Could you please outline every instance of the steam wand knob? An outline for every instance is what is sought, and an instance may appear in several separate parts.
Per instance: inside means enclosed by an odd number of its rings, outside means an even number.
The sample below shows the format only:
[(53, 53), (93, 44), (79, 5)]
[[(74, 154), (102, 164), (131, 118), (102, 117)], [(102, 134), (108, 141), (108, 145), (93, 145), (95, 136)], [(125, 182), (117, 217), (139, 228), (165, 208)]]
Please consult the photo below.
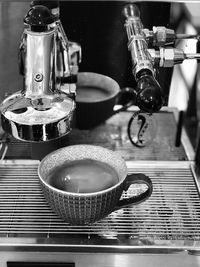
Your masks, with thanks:
[(49, 25), (55, 22), (55, 18), (51, 13), (49, 9), (45, 6), (37, 5), (38, 6), (34, 6), (29, 10), (24, 19), (24, 23), (30, 27), (32, 31), (40, 32), (47, 31)]

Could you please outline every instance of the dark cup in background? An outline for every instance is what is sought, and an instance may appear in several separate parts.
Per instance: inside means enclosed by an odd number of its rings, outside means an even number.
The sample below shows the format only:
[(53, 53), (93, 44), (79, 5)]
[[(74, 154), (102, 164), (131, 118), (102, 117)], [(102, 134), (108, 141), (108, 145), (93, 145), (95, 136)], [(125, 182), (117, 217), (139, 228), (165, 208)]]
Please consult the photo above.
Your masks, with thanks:
[[(133, 89), (129, 88), (120, 89), (119, 84), (113, 79), (107, 76), (101, 74), (89, 72), (81, 72), (78, 74), (77, 91), (76, 101), (75, 122), (75, 127), (79, 129), (89, 129), (99, 125), (109, 118), (113, 115), (121, 111), (125, 110), (133, 104), (135, 99), (135, 93)], [(114, 106), (119, 103), (119, 99), (123, 99), (125, 95), (130, 95), (128, 101), (124, 101), (123, 105), (118, 109), (114, 111)]]

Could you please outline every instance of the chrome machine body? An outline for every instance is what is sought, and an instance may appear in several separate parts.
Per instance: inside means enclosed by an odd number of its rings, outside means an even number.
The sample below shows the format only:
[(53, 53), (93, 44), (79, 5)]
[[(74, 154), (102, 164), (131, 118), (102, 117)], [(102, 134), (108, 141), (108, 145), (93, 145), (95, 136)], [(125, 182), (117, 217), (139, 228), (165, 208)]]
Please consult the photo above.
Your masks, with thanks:
[(164, 98), (163, 91), (156, 79), (156, 69), (159, 67), (172, 67), (176, 64), (180, 64), (186, 59), (200, 59), (200, 53), (188, 54), (181, 49), (174, 48), (176, 39), (187, 39), (192, 38), (199, 39), (199, 35), (177, 34), (173, 30), (160, 26), (154, 26), (152, 30), (146, 29), (143, 26), (140, 16), (140, 12), (138, 6), (135, 4), (127, 4), (124, 8), (123, 13), (125, 17), (125, 27), (128, 39), (128, 48), (131, 54), (132, 63), (133, 65), (132, 72), (137, 82), (137, 86), (136, 88), (137, 94), (136, 105), (141, 109), (149, 113), (156, 112), (160, 110), (162, 106), (168, 104), (164, 102)]
[[(68, 41), (62, 28), (61, 22), (56, 16), (51, 14), (49, 9), (43, 6), (35, 6), (30, 9), (24, 20), (25, 26), (20, 47), (20, 70), (24, 77), (24, 88), (20, 91), (6, 98), (1, 105), (2, 126), (4, 130), (18, 139), (30, 141), (48, 141), (63, 136), (70, 132), (71, 128), (71, 124), (75, 107), (75, 93), (76, 77), (78, 69), (77, 65), (80, 58), (80, 48), (77, 44)], [(66, 89), (62, 92), (61, 88), (64, 84)], [(78, 57), (75, 62), (75, 54)]]

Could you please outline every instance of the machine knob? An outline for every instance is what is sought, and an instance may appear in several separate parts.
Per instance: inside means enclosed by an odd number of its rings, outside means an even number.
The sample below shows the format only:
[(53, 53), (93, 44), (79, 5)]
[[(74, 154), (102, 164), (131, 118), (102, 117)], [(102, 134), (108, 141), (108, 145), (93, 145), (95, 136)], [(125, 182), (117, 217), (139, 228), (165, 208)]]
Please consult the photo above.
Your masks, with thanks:
[(158, 83), (155, 78), (151, 75), (144, 72), (140, 77), (137, 82), (137, 98), (136, 103), (139, 108), (143, 111), (150, 113), (157, 112), (160, 110), (163, 105), (164, 101), (160, 85)]
[(125, 5), (125, 6), (123, 10), (123, 13), (126, 18), (133, 17), (140, 17), (140, 11), (138, 7), (136, 6), (138, 5), (132, 4), (129, 4)]
[(29, 10), (24, 19), (24, 23), (25, 23), (30, 26), (32, 31), (43, 31), (47, 30), (47, 26), (55, 22), (55, 18), (47, 7), (41, 5), (37, 5), (35, 6), (34, 6)]
[(52, 1), (54, 0), (49, 1), (45, 0), (47, 1), (39, 0), (34, 0), (33, 2), (32, 0), (30, 7), (36, 6), (39, 5), (45, 6), (50, 9), (51, 14), (53, 14), (57, 19), (58, 20), (59, 20), (60, 14), (59, 1)]

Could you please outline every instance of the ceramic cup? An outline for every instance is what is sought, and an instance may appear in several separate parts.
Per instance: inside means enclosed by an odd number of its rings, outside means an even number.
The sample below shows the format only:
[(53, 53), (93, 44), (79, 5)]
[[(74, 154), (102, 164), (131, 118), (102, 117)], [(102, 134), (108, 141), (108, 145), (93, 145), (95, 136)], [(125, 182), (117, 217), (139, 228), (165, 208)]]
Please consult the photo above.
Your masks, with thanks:
[[(118, 112), (126, 110), (129, 107), (134, 104), (136, 98), (135, 91), (131, 88), (124, 88), (120, 89), (119, 84), (113, 79), (107, 76), (101, 74), (89, 72), (79, 72), (78, 75), (77, 86), (76, 93), (77, 91), (76, 100), (76, 115), (75, 124), (77, 128), (82, 129), (89, 129), (94, 127), (100, 124)], [(128, 94), (129, 98), (118, 110), (114, 110), (114, 107), (122, 97), (125, 98)]]
[[(141, 173), (135, 173), (128, 176), (127, 167), (125, 161), (118, 153), (99, 146), (89, 145), (73, 145), (59, 149), (47, 155), (40, 163), (38, 169), (39, 178), (46, 200), (55, 212), (63, 219), (70, 224), (75, 225), (91, 224), (105, 217), (114, 211), (132, 205), (136, 205), (149, 198), (152, 192), (152, 183), (149, 177)], [(90, 160), (88, 166), (92, 167), (93, 162), (97, 162), (100, 166), (104, 165), (112, 170), (110, 176), (114, 175), (117, 180), (114, 179), (111, 184), (105, 185), (103, 189), (99, 189), (104, 180), (104, 177), (98, 178), (102, 180), (93, 183), (91, 176), (92, 171), (89, 167), (88, 174), (91, 180), (87, 181), (87, 175), (85, 175), (85, 170), (81, 171), (80, 170), (82, 182), (86, 184), (86, 188), (89, 187), (91, 192), (79, 192), (71, 190), (68, 191), (67, 187), (63, 189), (59, 188), (60, 168), (65, 171), (65, 167), (80, 163), (80, 161)], [(139, 195), (131, 197), (122, 198), (122, 193), (127, 190), (131, 184), (137, 184), (140, 183), (147, 185), (147, 190)], [(71, 181), (65, 172), (64, 181)], [(94, 173), (93, 178), (94, 180), (96, 178)], [(97, 182), (97, 188), (94, 186)]]

